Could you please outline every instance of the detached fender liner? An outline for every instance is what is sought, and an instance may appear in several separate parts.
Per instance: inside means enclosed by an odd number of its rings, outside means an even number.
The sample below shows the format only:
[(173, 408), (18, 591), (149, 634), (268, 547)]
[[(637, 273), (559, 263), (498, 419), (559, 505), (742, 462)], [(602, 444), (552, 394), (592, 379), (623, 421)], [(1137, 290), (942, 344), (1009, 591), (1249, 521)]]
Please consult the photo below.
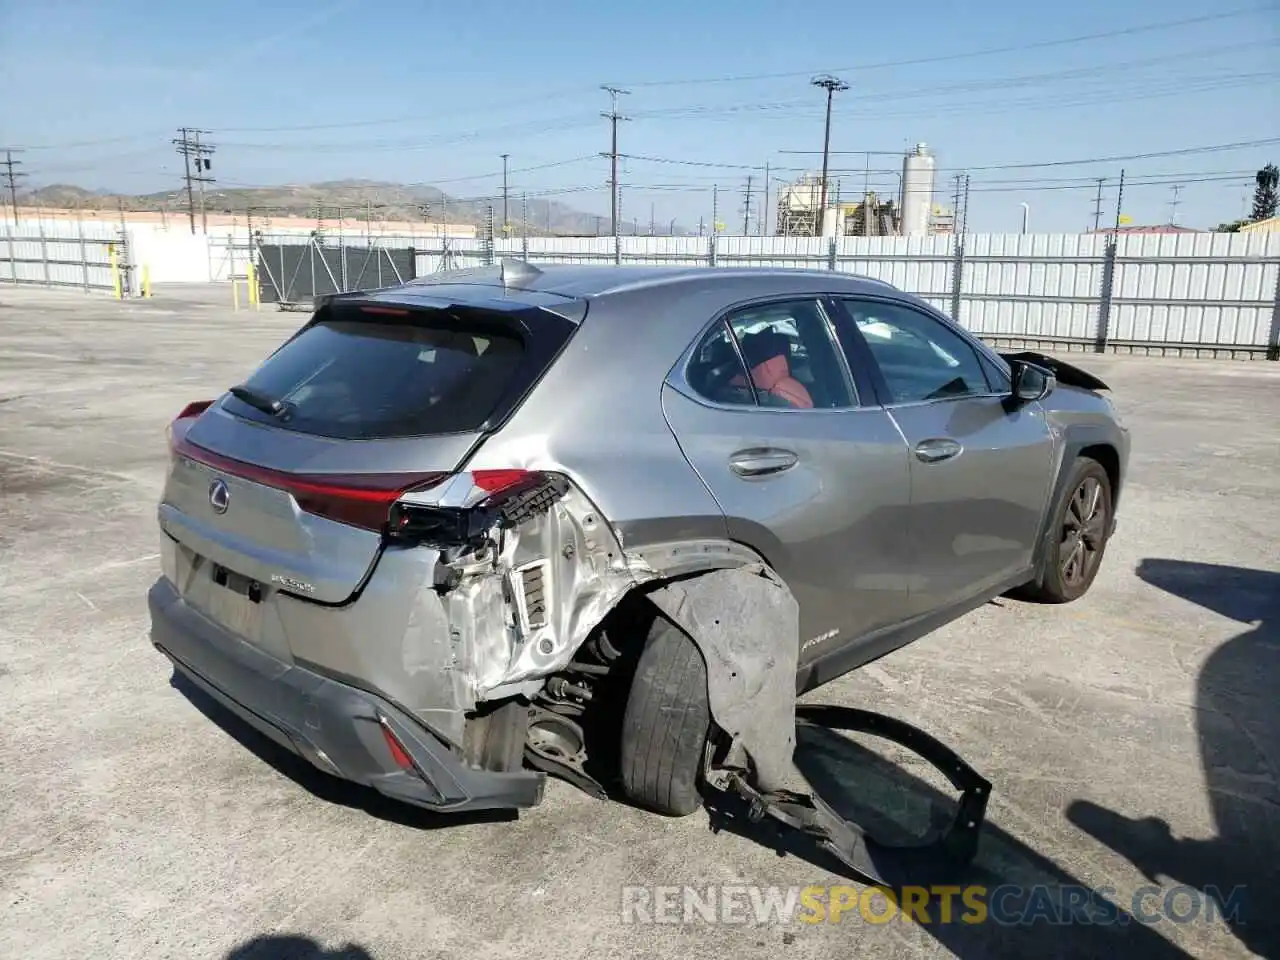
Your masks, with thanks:
[[(168, 579), (160, 578), (148, 592), (152, 643), (172, 661), (177, 671), (256, 730), (330, 774), (368, 786), (385, 795), (427, 809), (452, 812), (533, 807), (542, 801), (545, 775), (534, 771), (499, 772), (472, 768), (424, 726), (385, 699), (298, 666), (281, 661), (223, 629), (184, 602)], [(413, 763), (415, 772), (403, 771), (389, 751), (383, 729), (390, 729)]]
[[(785, 585), (765, 564), (751, 564), (667, 584), (649, 594), (664, 615), (687, 633), (701, 652), (707, 668), (707, 695), (713, 721), (733, 740), (725, 763), (707, 762), (704, 769), (709, 786), (737, 794), (749, 803), (747, 818), (755, 822), (767, 815), (801, 832), (864, 878), (883, 885), (906, 865), (931, 872), (941, 866), (967, 863), (975, 856), (991, 785), (950, 749), (914, 726), (873, 712), (838, 706), (795, 704), (795, 687), (799, 642), (798, 605)], [(794, 760), (798, 720), (815, 726), (869, 733), (907, 747), (941, 771), (963, 795), (954, 822), (939, 838), (903, 847), (879, 843), (858, 823), (845, 819), (813, 789)], [(720, 826), (713, 813), (713, 829)]]

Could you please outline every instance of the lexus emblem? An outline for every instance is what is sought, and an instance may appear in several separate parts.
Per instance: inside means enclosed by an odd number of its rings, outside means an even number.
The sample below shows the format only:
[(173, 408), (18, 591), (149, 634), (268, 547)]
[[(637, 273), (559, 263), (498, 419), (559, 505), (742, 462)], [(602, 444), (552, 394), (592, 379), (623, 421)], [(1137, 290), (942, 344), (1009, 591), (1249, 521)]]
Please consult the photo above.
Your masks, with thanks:
[(228, 509), (230, 497), (230, 491), (226, 483), (221, 479), (215, 479), (209, 489), (209, 502), (214, 512), (220, 515), (225, 513)]

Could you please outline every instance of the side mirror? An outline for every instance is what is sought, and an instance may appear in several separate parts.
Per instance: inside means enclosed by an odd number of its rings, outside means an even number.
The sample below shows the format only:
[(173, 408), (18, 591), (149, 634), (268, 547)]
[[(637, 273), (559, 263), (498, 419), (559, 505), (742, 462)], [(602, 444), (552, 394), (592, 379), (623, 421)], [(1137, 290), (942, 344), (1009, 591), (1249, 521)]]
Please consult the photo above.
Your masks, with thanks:
[(1028, 403), (1044, 399), (1056, 387), (1056, 377), (1052, 372), (1044, 368), (1022, 361), (1012, 363), (1012, 398), (1015, 403)]

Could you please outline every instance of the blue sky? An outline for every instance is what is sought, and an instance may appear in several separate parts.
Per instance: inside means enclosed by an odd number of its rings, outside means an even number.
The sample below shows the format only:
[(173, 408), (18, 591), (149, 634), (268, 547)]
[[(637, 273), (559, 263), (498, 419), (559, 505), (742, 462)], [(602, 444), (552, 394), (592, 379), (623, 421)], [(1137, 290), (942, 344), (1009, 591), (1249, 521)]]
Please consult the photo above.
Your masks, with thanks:
[[(1096, 177), (1106, 177), (1107, 217), (1114, 217), (1115, 177), (1126, 168), (1125, 210), (1138, 222), (1168, 222), (1177, 182), (1177, 222), (1205, 227), (1243, 214), (1253, 170), (1280, 157), (1280, 143), (1142, 159), (1041, 167), (1008, 165), (1149, 154), (1280, 137), (1280, 6), (1273, 0), (1086, 1), (1050, 6), (999, 0), (976, 6), (948, 3), (803, 5), (772, 0), (622, 3), (578, 0), (423, 0), (164, 3), (148, 0), (0, 0), (0, 79), (7, 94), (0, 104), (0, 146), (17, 146), (32, 183), (70, 182), (92, 187), (146, 192), (180, 186), (181, 161), (169, 142), (180, 124), (209, 129), (217, 146), (213, 174), (230, 187), (353, 177), (434, 183), (456, 196), (492, 195), (501, 189), (501, 153), (510, 153), (512, 194), (548, 195), (589, 212), (608, 213), (604, 83), (625, 87), (619, 149), (638, 158), (623, 161), (623, 216), (691, 226), (710, 218), (713, 183), (721, 189), (721, 217), (740, 230), (746, 175), (758, 193), (766, 162), (775, 180), (820, 167), (824, 100), (808, 81), (816, 72), (835, 71), (851, 88), (836, 97), (831, 148), (842, 191), (859, 192), (865, 182), (892, 195), (903, 146), (926, 141), (938, 157), (940, 199), (948, 203), (955, 170), (971, 171), (970, 230), (1017, 230), (1027, 202), (1033, 230), (1072, 231), (1091, 226)], [(1130, 32), (1088, 41), (1054, 42), (1117, 30)], [(1198, 22), (1152, 29), (1148, 25), (1194, 19)]]

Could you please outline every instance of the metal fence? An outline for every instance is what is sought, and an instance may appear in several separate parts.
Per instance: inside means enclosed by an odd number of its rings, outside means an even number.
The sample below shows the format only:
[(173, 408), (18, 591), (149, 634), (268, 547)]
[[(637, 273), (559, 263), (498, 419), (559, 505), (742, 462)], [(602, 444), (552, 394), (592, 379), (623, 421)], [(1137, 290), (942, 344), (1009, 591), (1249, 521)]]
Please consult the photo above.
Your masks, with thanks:
[(419, 242), (417, 274), (487, 264), (507, 256), (543, 263), (757, 266), (834, 270), (876, 277), (922, 297), (985, 339), (1005, 345), (1052, 349), (1277, 359), (1280, 355), (1280, 234), (1205, 234), (1122, 235), (1092, 234), (907, 237), (640, 237), (614, 238), (531, 238)]
[(127, 233), (111, 223), (51, 219), (47, 220), (23, 220), (17, 226), (7, 220), (0, 238), (0, 283), (31, 284), (112, 291), (118, 296), (130, 295), (138, 284), (131, 258)]
[(254, 238), (253, 247), (260, 302), (278, 304), (283, 308), (310, 308), (315, 297), (329, 293), (362, 289), (374, 289), (403, 283), (416, 277), (417, 256), (413, 246), (403, 245), (393, 238), (374, 238), (366, 244), (348, 244), (344, 237), (268, 237), (258, 233)]
[(1280, 359), (1280, 234), (1056, 234), (913, 237), (626, 237), (514, 238), (483, 235), (478, 238), (257, 234), (216, 247), (215, 237), (180, 237), (146, 235), (147, 249), (133, 253), (131, 231), (103, 221), (27, 220), (0, 233), (0, 281), (112, 291), (128, 297), (147, 287), (147, 266), (165, 274), (169, 260), (183, 260), (195, 246), (208, 274), (244, 278), (252, 261), (262, 301), (308, 307), (315, 296), (327, 292), (388, 286), (438, 271), (478, 266), (511, 257), (542, 263), (762, 266), (830, 270), (872, 276), (919, 295), (985, 339), (1004, 345), (1038, 348)]

